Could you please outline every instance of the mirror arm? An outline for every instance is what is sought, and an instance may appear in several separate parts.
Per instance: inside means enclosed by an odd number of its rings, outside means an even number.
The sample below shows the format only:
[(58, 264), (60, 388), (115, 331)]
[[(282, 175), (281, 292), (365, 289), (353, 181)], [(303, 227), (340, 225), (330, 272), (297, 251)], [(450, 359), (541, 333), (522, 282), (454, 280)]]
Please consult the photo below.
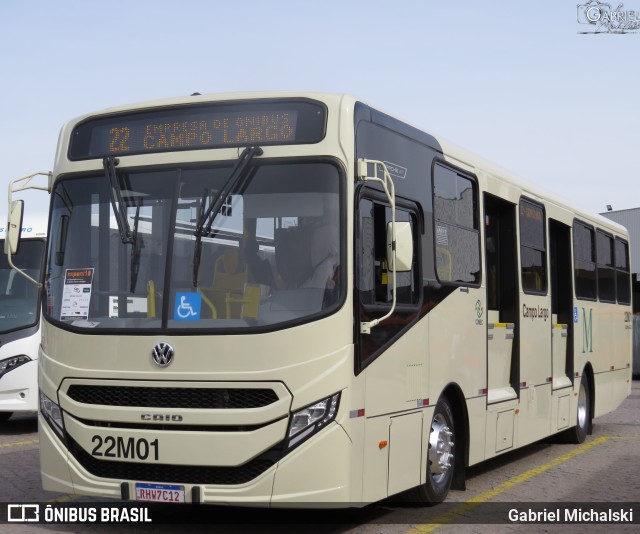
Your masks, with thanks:
[[(391, 271), (391, 278), (392, 302), (391, 307), (388, 313), (381, 317), (373, 320), (360, 323), (360, 332), (363, 334), (370, 334), (371, 329), (390, 317), (394, 313), (396, 305), (396, 244), (395, 211), (395, 190), (393, 181), (385, 163), (381, 161), (361, 158), (357, 162), (357, 178), (362, 181), (369, 182), (376, 182), (380, 184), (391, 206), (391, 231), (392, 235), (391, 250), (392, 261), (389, 267)], [(374, 172), (373, 176), (368, 176), (368, 165), (373, 165)], [(378, 171), (380, 167), (383, 172), (383, 177), (378, 177)]]
[(7, 260), (9, 265), (19, 274), (26, 278), (40, 289), (43, 284), (39, 281), (36, 280), (29, 275), (21, 269), (19, 267), (15, 266), (12, 260), (12, 255), (10, 250), (7, 250)]
[[(10, 181), (8, 189), (8, 213), (11, 214), (11, 207), (13, 202), (12, 198), (12, 194), (18, 192), (33, 189), (46, 191), (50, 193), (52, 184), (53, 174), (52, 172), (45, 172), (39, 171)], [(6, 252), (8, 263), (15, 271), (29, 280), (40, 288), (42, 287), (42, 283), (34, 279), (21, 269), (13, 264), (10, 247), (6, 247), (5, 253)], [(41, 175), (49, 177), (47, 187), (31, 184), (32, 179)], [(20, 234), (21, 228), (19, 230), (18, 237)]]
[[(53, 174), (52, 172), (46, 172), (40, 171), (12, 180), (9, 184), (8, 196), (9, 206), (12, 201), (12, 193), (13, 193), (30, 189), (43, 190), (50, 193)], [(43, 186), (29, 184), (32, 179), (39, 175), (48, 176), (48, 186)], [(22, 185), (16, 185), (22, 182), (24, 182)]]

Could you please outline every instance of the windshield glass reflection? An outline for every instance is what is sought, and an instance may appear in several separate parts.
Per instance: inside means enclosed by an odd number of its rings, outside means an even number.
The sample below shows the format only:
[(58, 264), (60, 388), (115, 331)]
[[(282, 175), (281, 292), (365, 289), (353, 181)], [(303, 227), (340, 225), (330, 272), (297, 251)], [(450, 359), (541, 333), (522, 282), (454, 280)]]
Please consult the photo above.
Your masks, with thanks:
[[(330, 163), (262, 164), (252, 167), (242, 188), (227, 196), (206, 234), (196, 239), (196, 227), (204, 208), (217, 200), (231, 167), (188, 168), (146, 172), (128, 172), (118, 169), (122, 205), (128, 225), (137, 233), (134, 242), (123, 242), (112, 206), (108, 180), (103, 176), (70, 178), (57, 183), (54, 193), (46, 285), (48, 317), (79, 328), (176, 329), (213, 329), (263, 327), (309, 319), (335, 309), (342, 292), (341, 277), (340, 178), (338, 169)], [(194, 254), (198, 240), (202, 243), (199, 255)]]
[[(10, 266), (4, 254), (0, 254), (0, 333), (5, 333), (33, 325), (37, 322), (39, 313), (39, 291), (38, 287)], [(45, 246), (43, 240), (27, 240), (23, 239), (16, 254), (12, 256), (12, 260), (15, 265), (24, 271), (35, 280), (40, 280), (40, 273)], [(5, 244), (0, 239), (0, 248)]]

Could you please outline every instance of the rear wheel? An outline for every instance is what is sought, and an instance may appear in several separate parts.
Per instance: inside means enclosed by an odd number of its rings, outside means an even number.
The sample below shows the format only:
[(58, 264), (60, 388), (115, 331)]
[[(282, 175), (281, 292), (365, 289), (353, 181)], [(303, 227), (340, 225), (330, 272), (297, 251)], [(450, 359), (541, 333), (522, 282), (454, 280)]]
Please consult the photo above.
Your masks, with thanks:
[(444, 501), (450, 488), (453, 479), (455, 460), (455, 432), (454, 421), (450, 405), (446, 398), (441, 398), (436, 405), (430, 429), (428, 444), (426, 479), (425, 484), (414, 489), (408, 497), (414, 502), (425, 505), (432, 505)]
[(565, 436), (569, 442), (577, 444), (583, 443), (588, 435), (591, 421), (590, 398), (590, 393), (588, 383), (586, 379), (586, 375), (583, 375), (580, 384), (578, 395), (578, 401), (576, 422), (576, 426), (566, 431)]

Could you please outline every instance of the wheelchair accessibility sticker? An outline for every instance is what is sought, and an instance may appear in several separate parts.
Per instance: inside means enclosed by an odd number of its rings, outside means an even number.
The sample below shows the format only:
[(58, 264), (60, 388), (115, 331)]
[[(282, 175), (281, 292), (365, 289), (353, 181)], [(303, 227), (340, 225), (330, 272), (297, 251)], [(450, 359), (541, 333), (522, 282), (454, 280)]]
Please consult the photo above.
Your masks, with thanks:
[(177, 292), (174, 308), (174, 320), (179, 321), (195, 321), (200, 320), (202, 295), (197, 292)]

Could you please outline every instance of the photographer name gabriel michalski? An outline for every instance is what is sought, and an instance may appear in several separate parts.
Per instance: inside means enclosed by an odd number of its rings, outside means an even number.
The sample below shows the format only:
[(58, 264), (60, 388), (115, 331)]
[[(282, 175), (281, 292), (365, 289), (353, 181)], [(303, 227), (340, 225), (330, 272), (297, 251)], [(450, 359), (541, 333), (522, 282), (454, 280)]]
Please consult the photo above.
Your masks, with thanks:
[(508, 513), (508, 518), (510, 522), (515, 523), (634, 523), (634, 511), (632, 507), (624, 508), (610, 508), (606, 509), (602, 508), (597, 509), (593, 508), (563, 508), (536, 510), (531, 509), (525, 510), (519, 510), (515, 508), (510, 509)]

